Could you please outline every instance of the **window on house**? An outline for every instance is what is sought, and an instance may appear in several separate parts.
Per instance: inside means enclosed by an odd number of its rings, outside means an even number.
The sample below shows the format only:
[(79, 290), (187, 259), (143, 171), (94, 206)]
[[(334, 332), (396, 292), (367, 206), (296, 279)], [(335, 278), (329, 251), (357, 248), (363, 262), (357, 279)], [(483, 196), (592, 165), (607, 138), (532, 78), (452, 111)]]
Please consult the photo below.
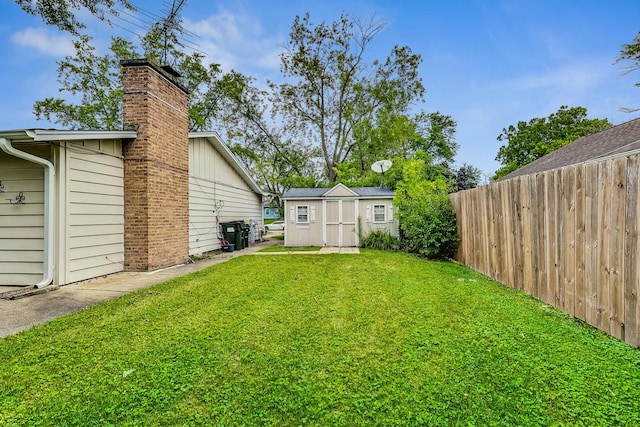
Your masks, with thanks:
[(386, 222), (386, 205), (374, 205), (374, 222)]
[(309, 217), (308, 215), (309, 211), (309, 207), (305, 205), (303, 206), (297, 206), (297, 223), (308, 223), (309, 221)]

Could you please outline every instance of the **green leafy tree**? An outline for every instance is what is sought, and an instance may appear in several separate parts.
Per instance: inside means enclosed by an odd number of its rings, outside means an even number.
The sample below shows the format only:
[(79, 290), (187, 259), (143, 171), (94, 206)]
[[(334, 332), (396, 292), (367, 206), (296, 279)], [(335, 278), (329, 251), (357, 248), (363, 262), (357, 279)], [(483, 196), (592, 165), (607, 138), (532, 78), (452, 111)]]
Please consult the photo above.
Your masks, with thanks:
[(282, 207), (281, 195), (291, 187), (314, 187), (320, 184), (321, 178), (318, 174), (318, 168), (315, 161), (319, 156), (318, 149), (310, 144), (291, 139), (281, 128), (269, 120), (271, 103), (267, 92), (256, 88), (253, 79), (233, 71), (224, 76), (221, 80), (224, 96), (219, 105), (220, 124), (224, 127), (227, 139), (233, 144), (232, 150), (247, 166), (262, 187), (272, 194), (278, 206)]
[(568, 144), (581, 137), (595, 133), (613, 126), (607, 119), (587, 119), (587, 109), (583, 107), (576, 107), (570, 108), (563, 105), (557, 112), (552, 114), (547, 118), (534, 118), (528, 122), (520, 121), (516, 127), (512, 125), (504, 129), (502, 134), (496, 138), (500, 141), (507, 141), (506, 145), (501, 146), (496, 158), (503, 166), (495, 172), (493, 179), (498, 179), (519, 168), (563, 146)]
[(135, 47), (129, 42), (121, 38), (113, 38), (109, 51), (106, 55), (100, 56), (96, 54), (95, 49), (90, 43), (91, 39), (87, 36), (82, 36), (74, 42), (75, 56), (68, 56), (63, 60), (58, 62), (58, 80), (61, 85), (60, 92), (67, 92), (76, 98), (70, 100), (63, 98), (49, 97), (34, 104), (34, 113), (37, 119), (44, 119), (55, 122), (72, 129), (96, 129), (115, 130), (122, 129), (122, 93), (120, 69), (120, 60), (132, 59), (138, 56), (135, 52)]
[(296, 17), (292, 26), (289, 40), (281, 57), (281, 71), (285, 82), (280, 84), (271, 83), (274, 110), (281, 118), (285, 132), (296, 135), (295, 139), (316, 141), (321, 150), (325, 179), (331, 183), (336, 181), (336, 165), (348, 159), (358, 142), (353, 133), (362, 130), (363, 123), (375, 116), (376, 112), (383, 109), (398, 113), (405, 112), (413, 102), (421, 99), (425, 91), (417, 71), (422, 57), (411, 52), (410, 48), (395, 46), (386, 60), (366, 62), (367, 49), (374, 38), (384, 27), (383, 23), (372, 21), (366, 24), (342, 14), (339, 20), (330, 24), (313, 24), (308, 14), (303, 17)]
[(456, 217), (448, 196), (449, 184), (442, 176), (432, 181), (427, 180), (429, 164), (428, 157), (411, 159), (405, 164), (403, 172), (403, 180), (399, 182), (395, 193), (394, 204), (396, 208), (396, 214), (400, 222), (402, 244), (407, 251), (431, 258), (439, 259), (452, 257), (459, 243), (459, 238), (457, 234)]
[(83, 10), (87, 10), (94, 15), (101, 19), (105, 19), (110, 15), (118, 15), (118, 5), (134, 11), (134, 8), (128, 0), (14, 0), (16, 4), (29, 14), (40, 16), (46, 24), (56, 26), (61, 30), (69, 32), (75, 35), (79, 35), (79, 31), (86, 26), (78, 19), (77, 15)]
[(46, 119), (72, 129), (94, 129), (115, 130), (122, 129), (122, 97), (120, 61), (145, 56), (153, 60), (164, 58), (181, 74), (181, 83), (190, 91), (189, 104), (190, 131), (210, 129), (216, 117), (225, 92), (220, 69), (217, 64), (204, 65), (204, 56), (198, 53), (188, 55), (183, 52), (175, 36), (158, 37), (157, 26), (141, 39), (141, 48), (136, 47), (132, 42), (120, 37), (113, 37), (108, 53), (99, 56), (91, 44), (91, 37), (81, 36), (74, 42), (75, 54), (58, 62), (58, 81), (61, 86), (58, 91), (68, 93), (72, 97), (49, 97), (34, 104), (34, 113), (37, 119)]
[[(628, 74), (640, 69), (640, 31), (638, 33), (632, 42), (628, 44), (625, 44), (622, 46), (620, 54), (616, 62), (622, 62), (620, 61), (631, 62), (624, 70), (624, 74)], [(627, 107), (622, 107), (622, 111), (631, 112), (639, 111), (640, 109)], [(634, 86), (640, 87), (640, 82), (636, 82)]]
[(479, 169), (467, 163), (463, 163), (461, 167), (455, 170), (454, 171), (454, 177), (455, 183), (453, 191), (459, 191), (471, 189), (477, 187), (480, 183), (482, 175), (482, 171)]
[(348, 185), (358, 186), (379, 185), (381, 180), (379, 175), (370, 170), (370, 166), (376, 161), (382, 159), (390, 159), (393, 163), (392, 169), (385, 173), (385, 186), (395, 189), (397, 182), (401, 180), (403, 166), (406, 161), (412, 158), (418, 153), (426, 154), (431, 159), (442, 163), (430, 166), (430, 176), (435, 177), (441, 175), (446, 171), (446, 162), (452, 162), (459, 145), (455, 142), (456, 123), (452, 118), (439, 112), (429, 113), (422, 112), (412, 117), (381, 111), (377, 116), (375, 121), (368, 121), (359, 127), (366, 129), (357, 133), (356, 138), (359, 142), (348, 160), (336, 165), (336, 171), (338, 180)]

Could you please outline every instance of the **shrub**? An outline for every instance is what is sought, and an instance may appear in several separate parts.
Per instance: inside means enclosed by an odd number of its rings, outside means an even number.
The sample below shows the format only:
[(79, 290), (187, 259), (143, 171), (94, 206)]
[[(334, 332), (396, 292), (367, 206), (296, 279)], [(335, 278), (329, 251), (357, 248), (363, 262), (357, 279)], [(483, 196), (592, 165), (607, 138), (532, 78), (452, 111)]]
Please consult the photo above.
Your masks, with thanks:
[(398, 184), (394, 201), (400, 222), (402, 245), (408, 252), (416, 253), (422, 256), (435, 259), (452, 257), (459, 243), (459, 238), (457, 234), (456, 217), (449, 200), (446, 183), (442, 178), (435, 181), (427, 181), (423, 179), (422, 164), (409, 162), (405, 168), (403, 181)]
[(400, 246), (400, 243), (398, 238), (386, 232), (377, 230), (370, 233), (365, 237), (361, 241), (361, 248), (383, 250), (398, 250)]

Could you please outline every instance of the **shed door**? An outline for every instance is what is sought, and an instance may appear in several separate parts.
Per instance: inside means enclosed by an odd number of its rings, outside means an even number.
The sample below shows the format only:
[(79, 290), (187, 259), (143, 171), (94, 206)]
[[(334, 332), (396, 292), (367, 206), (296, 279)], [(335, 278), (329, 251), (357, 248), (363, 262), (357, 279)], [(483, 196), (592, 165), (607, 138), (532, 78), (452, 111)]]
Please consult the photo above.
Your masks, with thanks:
[(323, 227), (324, 241), (326, 246), (341, 247), (352, 247), (357, 245), (356, 237), (357, 211), (357, 202), (354, 200), (326, 200), (324, 203), (324, 220)]

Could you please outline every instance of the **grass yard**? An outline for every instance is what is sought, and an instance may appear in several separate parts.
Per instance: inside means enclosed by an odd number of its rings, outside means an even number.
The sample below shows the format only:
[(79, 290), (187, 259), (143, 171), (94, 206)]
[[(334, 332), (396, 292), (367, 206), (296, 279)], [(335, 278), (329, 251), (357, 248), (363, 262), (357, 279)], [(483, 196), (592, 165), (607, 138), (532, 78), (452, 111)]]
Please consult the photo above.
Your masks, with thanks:
[(536, 300), (491, 281), (457, 264), (424, 261), (406, 254), (365, 251), (360, 255), (247, 256), (108, 302), (0, 341), (0, 425), (383, 425), (638, 425), (640, 421), (640, 352)]

